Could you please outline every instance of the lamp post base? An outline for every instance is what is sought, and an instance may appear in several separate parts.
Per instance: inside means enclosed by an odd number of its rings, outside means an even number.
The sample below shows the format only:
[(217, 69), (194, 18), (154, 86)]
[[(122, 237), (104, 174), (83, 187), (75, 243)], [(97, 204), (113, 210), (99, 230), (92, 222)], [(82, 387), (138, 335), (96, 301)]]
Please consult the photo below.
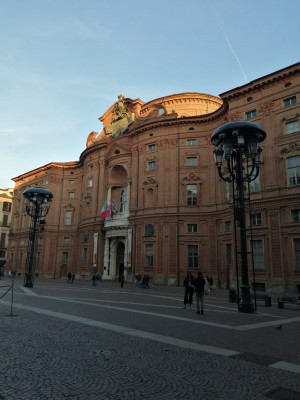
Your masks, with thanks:
[(238, 305), (238, 309), (240, 312), (247, 313), (254, 313), (254, 308), (253, 304), (251, 300), (250, 290), (249, 286), (245, 285), (242, 285), (241, 288), (241, 299)]
[(34, 284), (34, 281), (33, 274), (25, 273), (24, 283), (24, 287), (28, 287), (32, 288)]

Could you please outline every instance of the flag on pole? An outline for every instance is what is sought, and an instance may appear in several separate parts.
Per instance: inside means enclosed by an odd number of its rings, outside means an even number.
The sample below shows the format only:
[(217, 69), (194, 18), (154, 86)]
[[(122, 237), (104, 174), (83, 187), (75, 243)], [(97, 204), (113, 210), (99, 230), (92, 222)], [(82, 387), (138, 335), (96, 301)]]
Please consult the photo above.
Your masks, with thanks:
[(106, 199), (105, 198), (103, 206), (101, 210), (100, 217), (101, 220), (108, 220), (112, 219), (112, 206), (110, 201), (110, 199), (108, 203)]
[(103, 206), (101, 210), (100, 217), (101, 220), (105, 220), (107, 215), (107, 200), (105, 199)]

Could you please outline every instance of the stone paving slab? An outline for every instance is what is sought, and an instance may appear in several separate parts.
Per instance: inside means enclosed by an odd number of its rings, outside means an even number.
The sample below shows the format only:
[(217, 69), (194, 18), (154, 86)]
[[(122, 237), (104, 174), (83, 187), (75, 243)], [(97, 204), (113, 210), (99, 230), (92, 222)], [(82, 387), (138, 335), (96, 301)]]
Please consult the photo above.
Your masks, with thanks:
[(273, 360), (267, 357), (254, 357), (252, 352), (245, 351), (239, 355), (223, 356), (209, 353), (196, 349), (180, 347), (174, 342), (155, 340), (140, 336), (127, 334), (121, 331), (104, 329), (84, 323), (84, 319), (73, 322), (71, 314), (62, 314), (60, 318), (30, 311), (17, 307), (12, 310), (18, 316), (5, 316), (10, 314), (9, 304), (0, 303), (0, 400), (21, 400), (66, 399), (79, 400), (124, 399), (175, 400), (179, 399), (200, 400), (239, 400), (243, 398), (250, 400), (287, 400), (300, 400), (300, 379), (297, 373), (269, 367)]
[(16, 317), (3, 317), (4, 308), (0, 306), (1, 317), (0, 342), (0, 394), (4, 400), (67, 399), (163, 399), (241, 399), (244, 395), (249, 399), (268, 399), (265, 394), (279, 386), (287, 389), (300, 391), (299, 375), (269, 368), (236, 358), (217, 356), (166, 344), (142, 339), (83, 325), (18, 310)]

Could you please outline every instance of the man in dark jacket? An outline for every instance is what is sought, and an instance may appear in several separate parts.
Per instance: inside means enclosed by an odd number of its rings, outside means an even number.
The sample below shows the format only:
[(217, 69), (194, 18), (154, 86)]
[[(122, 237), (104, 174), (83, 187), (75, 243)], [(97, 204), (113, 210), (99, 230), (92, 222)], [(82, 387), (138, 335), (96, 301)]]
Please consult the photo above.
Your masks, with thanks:
[(197, 278), (194, 281), (194, 285), (196, 296), (197, 314), (200, 314), (200, 302), (201, 304), (201, 314), (203, 314), (204, 293), (205, 280), (203, 277), (201, 272), (199, 270)]

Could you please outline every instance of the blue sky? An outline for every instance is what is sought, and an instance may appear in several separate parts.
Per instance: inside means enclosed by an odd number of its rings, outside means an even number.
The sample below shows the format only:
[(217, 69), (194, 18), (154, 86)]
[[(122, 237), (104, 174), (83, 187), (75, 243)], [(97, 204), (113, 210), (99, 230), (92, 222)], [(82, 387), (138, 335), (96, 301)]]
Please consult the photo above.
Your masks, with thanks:
[(0, 135), (1, 141), (0, 188), (14, 187), (12, 178), (53, 161), (76, 161), (85, 148), (86, 138), (91, 131), (102, 131), (102, 124), (97, 120), (116, 100), (120, 93), (133, 99), (138, 98), (146, 102), (162, 96), (191, 91), (217, 95), (231, 89), (300, 61), (300, 22), (300, 0), (111, 0), (0, 0)]

